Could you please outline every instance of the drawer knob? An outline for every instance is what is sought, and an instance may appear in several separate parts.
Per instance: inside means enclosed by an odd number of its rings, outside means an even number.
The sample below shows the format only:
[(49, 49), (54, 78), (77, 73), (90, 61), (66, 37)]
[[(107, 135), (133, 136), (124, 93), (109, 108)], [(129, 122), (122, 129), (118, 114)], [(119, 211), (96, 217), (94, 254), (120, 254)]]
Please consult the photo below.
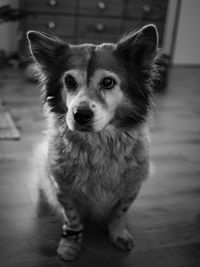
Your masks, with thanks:
[(56, 28), (56, 26), (55, 22), (51, 21), (49, 21), (47, 27), (48, 25), (48, 28), (52, 30)]
[(145, 15), (149, 15), (151, 13), (151, 9), (149, 5), (143, 5), (142, 8), (142, 10)]
[(105, 28), (103, 24), (101, 23), (97, 23), (96, 26), (96, 30), (99, 32), (103, 32)]
[(106, 6), (106, 5), (103, 1), (99, 1), (97, 5), (98, 9), (103, 10), (105, 10)]
[(55, 7), (57, 5), (57, 1), (55, 0), (49, 0), (48, 5), (52, 7)]

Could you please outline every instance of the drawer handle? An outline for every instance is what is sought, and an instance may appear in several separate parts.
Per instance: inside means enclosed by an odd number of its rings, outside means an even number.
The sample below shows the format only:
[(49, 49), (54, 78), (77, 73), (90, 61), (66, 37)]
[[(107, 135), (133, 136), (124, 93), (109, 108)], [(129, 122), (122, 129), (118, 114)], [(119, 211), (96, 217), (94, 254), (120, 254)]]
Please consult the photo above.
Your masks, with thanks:
[(56, 28), (56, 26), (55, 22), (51, 21), (49, 21), (47, 25), (49, 29), (51, 29), (52, 30)]
[(58, 0), (49, 0), (48, 3), (48, 4), (50, 7), (54, 7), (58, 4), (57, 1)]
[(97, 32), (103, 32), (105, 28), (105, 27), (102, 23), (98, 23), (97, 22), (96, 27)]
[(103, 1), (99, 1), (97, 5), (98, 9), (103, 10), (105, 10), (106, 6), (106, 5)]
[(149, 5), (143, 5), (142, 8), (142, 10), (145, 15), (149, 15), (151, 13), (151, 9)]

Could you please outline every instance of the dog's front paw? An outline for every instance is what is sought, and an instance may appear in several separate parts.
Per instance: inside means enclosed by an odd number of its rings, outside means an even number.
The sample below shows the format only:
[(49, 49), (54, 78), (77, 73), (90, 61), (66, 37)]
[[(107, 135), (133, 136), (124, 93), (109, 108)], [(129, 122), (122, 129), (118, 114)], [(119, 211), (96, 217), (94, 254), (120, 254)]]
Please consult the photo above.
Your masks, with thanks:
[(57, 251), (58, 254), (60, 258), (66, 261), (71, 261), (75, 259), (79, 256), (81, 249), (81, 244), (66, 238), (62, 238), (60, 241)]
[(111, 242), (118, 248), (125, 251), (128, 251), (132, 249), (134, 245), (133, 238), (131, 234), (129, 233), (127, 229), (122, 229), (124, 230), (119, 233), (111, 233), (110, 238)]

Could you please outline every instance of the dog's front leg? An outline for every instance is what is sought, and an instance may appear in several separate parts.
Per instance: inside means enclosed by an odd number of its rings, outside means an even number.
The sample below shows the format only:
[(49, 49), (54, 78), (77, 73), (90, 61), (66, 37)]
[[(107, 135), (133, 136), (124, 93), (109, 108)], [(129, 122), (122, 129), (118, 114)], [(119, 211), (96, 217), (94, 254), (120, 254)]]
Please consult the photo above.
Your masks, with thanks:
[(111, 242), (117, 247), (120, 249), (125, 250), (130, 250), (132, 249), (134, 244), (132, 235), (129, 232), (127, 228), (127, 219), (126, 221), (127, 211), (135, 198), (135, 196), (126, 199), (119, 203), (115, 208), (111, 219), (108, 228)]
[(82, 234), (83, 230), (83, 226), (80, 221), (80, 217), (77, 211), (75, 206), (72, 201), (68, 199), (64, 199), (60, 198), (60, 202), (61, 202), (63, 208), (64, 222), (62, 229), (62, 237), (59, 244), (57, 251), (58, 255), (64, 260), (68, 261), (73, 260), (78, 256), (81, 250)]

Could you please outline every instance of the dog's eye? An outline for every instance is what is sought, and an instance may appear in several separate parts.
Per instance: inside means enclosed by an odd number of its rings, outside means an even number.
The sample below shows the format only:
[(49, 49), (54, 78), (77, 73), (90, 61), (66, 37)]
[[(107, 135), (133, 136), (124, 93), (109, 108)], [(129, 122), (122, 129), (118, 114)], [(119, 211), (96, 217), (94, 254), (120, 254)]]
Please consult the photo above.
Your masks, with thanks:
[(68, 75), (65, 79), (65, 83), (68, 89), (73, 90), (77, 89), (78, 84), (77, 83), (74, 77), (70, 75)]
[(113, 78), (109, 77), (105, 77), (101, 82), (101, 88), (106, 89), (111, 89), (115, 86), (116, 82)]

